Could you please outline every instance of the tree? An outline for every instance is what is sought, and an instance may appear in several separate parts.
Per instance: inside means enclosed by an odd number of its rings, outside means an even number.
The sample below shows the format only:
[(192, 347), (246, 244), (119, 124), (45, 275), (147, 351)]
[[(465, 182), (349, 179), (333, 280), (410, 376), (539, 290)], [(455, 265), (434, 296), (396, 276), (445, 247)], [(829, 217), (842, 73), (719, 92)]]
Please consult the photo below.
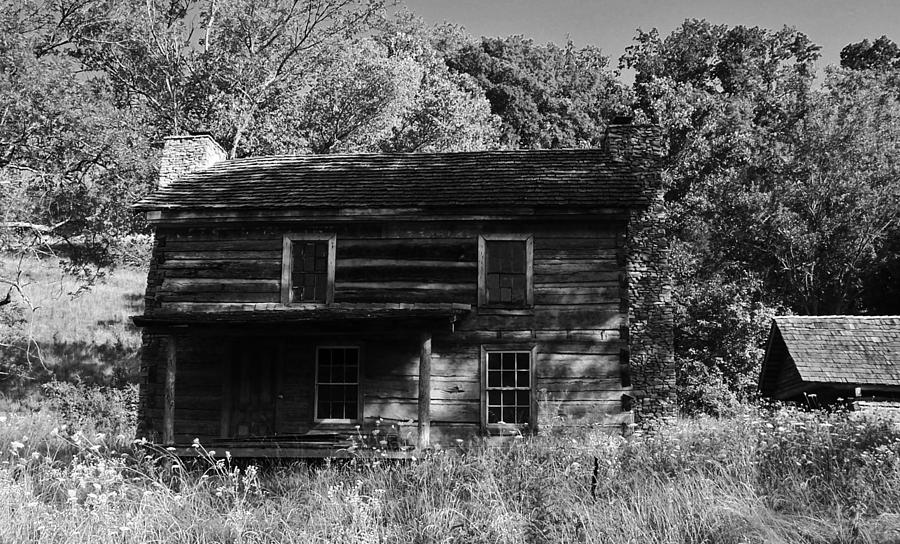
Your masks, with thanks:
[(370, 18), (382, 8), (382, 0), (175, 0), (148, 0), (144, 3), (113, 3), (107, 17), (76, 34), (77, 55), (91, 69), (105, 73), (113, 84), (119, 103), (146, 106), (153, 115), (152, 122), (158, 136), (202, 128), (211, 130), (218, 141), (225, 143), (231, 157), (242, 155), (251, 130), (258, 118), (277, 110), (280, 98), (304, 88), (311, 60), (334, 40), (362, 31)]
[(900, 68), (900, 46), (884, 35), (872, 42), (866, 39), (860, 42), (849, 44), (840, 51), (840, 63), (842, 67), (857, 70), (880, 70)]
[(778, 31), (728, 27), (690, 19), (663, 40), (654, 32), (640, 32), (621, 63), (637, 70), (635, 87), (640, 113), (664, 126), (670, 148), (665, 175), (675, 256), (676, 357), (683, 374), (678, 379), (694, 405), (704, 405), (697, 392), (717, 397), (716, 391), (704, 390), (692, 376), (699, 373), (745, 394), (756, 375), (759, 356), (748, 356), (760, 347), (764, 330), (760, 321), (776, 309), (806, 314), (865, 312), (866, 279), (889, 269), (888, 244), (897, 231), (900, 185), (896, 163), (900, 130), (893, 72), (831, 70), (821, 89), (815, 88), (813, 65), (819, 48), (791, 28)]
[[(36, 310), (23, 291), (25, 258), (59, 258), (88, 281), (113, 262), (126, 237), (142, 227), (128, 206), (147, 191), (154, 176), (155, 151), (151, 149), (139, 117), (111, 105), (111, 93), (102, 78), (84, 74), (81, 65), (66, 53), (70, 44), (59, 29), (72, 21), (68, 4), (48, 4), (17, 1), (0, 5), (0, 189), (0, 252), (5, 253), (0, 268), (0, 346), (14, 351), (21, 347), (31, 358), (31, 344), (19, 325)], [(0, 357), (0, 374), (12, 372), (8, 365), (19, 359), (6, 351)]]
[(570, 40), (563, 49), (553, 44), (537, 45), (522, 36), (511, 36), (506, 38), (482, 38), (481, 43), (450, 46), (446, 44), (446, 61), (451, 70), (472, 76), (484, 90), (493, 111), (502, 119), (501, 144), (507, 147), (522, 148), (590, 147), (598, 144), (610, 119), (629, 110), (630, 96), (627, 89), (618, 82), (608, 68), (609, 60), (599, 49), (592, 47), (577, 49)]
[(308, 89), (283, 98), (280, 109), (261, 121), (259, 152), (306, 152), (321, 153), (359, 151), (452, 151), (490, 148), (496, 145), (497, 122), (479, 88), (469, 76), (450, 72), (431, 42), (434, 31), (406, 12), (393, 18), (381, 20), (371, 36), (339, 44), (319, 55), (310, 73)]

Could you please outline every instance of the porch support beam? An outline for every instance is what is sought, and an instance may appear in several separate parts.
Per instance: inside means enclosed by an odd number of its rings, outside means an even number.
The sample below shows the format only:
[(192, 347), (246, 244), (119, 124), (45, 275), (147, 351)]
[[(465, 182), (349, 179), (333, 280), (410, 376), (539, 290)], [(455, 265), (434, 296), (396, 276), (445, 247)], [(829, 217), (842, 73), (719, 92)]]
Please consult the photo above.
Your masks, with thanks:
[(163, 444), (168, 446), (174, 444), (174, 420), (175, 398), (176, 362), (176, 337), (172, 335), (165, 336), (165, 356), (166, 362), (163, 401), (163, 423), (162, 436)]
[(429, 447), (431, 415), (430, 411), (431, 397), (431, 364), (432, 336), (430, 331), (421, 333), (420, 338), (419, 376), (418, 387), (418, 435), (417, 450), (423, 450)]

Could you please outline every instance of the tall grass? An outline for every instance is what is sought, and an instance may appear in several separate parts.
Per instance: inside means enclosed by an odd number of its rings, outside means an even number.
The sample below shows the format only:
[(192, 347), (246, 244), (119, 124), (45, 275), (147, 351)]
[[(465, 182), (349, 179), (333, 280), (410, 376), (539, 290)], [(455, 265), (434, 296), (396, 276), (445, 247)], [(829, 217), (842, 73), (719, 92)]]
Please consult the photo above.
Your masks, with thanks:
[(54, 457), (54, 452), (32, 446), (40, 441), (8, 442), (16, 432), (2, 429), (22, 422), (0, 422), (0, 446), (8, 454), (0, 474), (0, 542), (469, 542), (782, 543), (900, 542), (900, 432), (886, 423), (843, 413), (810, 413), (784, 408), (748, 409), (734, 418), (683, 420), (656, 435), (625, 438), (598, 433), (533, 437), (500, 447), (471, 444), (465, 448), (450, 446), (413, 462), (391, 462), (377, 458), (269, 467), (259, 470), (222, 459), (223, 452), (202, 458), (194, 465), (182, 465), (164, 452), (143, 450), (108, 435), (55, 431), (56, 441), (69, 444), (71, 458)]

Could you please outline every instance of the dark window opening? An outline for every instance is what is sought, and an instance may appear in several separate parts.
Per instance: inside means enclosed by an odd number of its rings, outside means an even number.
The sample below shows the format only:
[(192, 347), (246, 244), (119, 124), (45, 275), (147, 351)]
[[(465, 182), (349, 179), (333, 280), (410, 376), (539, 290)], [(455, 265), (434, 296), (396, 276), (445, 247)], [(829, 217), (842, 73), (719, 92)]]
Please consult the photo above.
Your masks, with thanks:
[(493, 424), (504, 423), (522, 425), (530, 422), (531, 406), (530, 352), (488, 352), (487, 357), (487, 382), (486, 386), (487, 398), (487, 424)]
[(487, 304), (492, 305), (525, 306), (527, 302), (527, 246), (525, 241), (485, 241), (485, 258), (486, 264), (485, 280), (486, 298)]
[(318, 302), (323, 303), (327, 301), (328, 281), (328, 267), (329, 245), (328, 240), (297, 240), (292, 242), (291, 302)]
[(318, 348), (317, 355), (316, 404), (316, 419), (355, 420), (359, 418), (359, 349), (354, 347), (330, 347), (328, 348)]

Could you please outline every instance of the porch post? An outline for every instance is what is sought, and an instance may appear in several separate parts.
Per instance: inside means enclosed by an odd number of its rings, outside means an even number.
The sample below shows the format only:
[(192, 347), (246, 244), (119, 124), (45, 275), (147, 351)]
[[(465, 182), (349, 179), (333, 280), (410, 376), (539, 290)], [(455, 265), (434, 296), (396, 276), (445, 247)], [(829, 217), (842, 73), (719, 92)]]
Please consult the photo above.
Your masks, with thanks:
[(430, 428), (431, 416), (430, 412), (431, 394), (431, 352), (432, 338), (430, 332), (422, 332), (420, 336), (420, 346), (418, 400), (418, 436), (417, 449), (422, 450), (426, 449), (429, 445), (430, 439)]
[(176, 362), (176, 342), (174, 334), (166, 337), (166, 367), (164, 387), (163, 422), (162, 437), (164, 446), (174, 444), (174, 418), (175, 396)]

